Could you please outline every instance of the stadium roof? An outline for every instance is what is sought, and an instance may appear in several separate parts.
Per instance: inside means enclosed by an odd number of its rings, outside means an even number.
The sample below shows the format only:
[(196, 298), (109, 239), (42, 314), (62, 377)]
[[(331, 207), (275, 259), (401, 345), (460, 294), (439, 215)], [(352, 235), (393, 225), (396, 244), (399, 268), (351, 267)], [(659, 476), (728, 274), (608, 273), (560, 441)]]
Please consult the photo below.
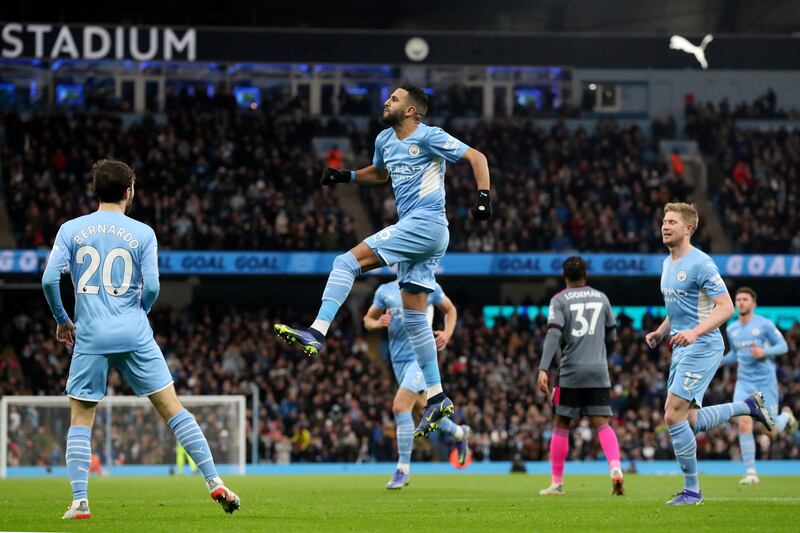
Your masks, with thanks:
[(404, 0), (400, 2), (306, 0), (276, 3), (251, 0), (223, 3), (206, 0), (176, 0), (165, 10), (163, 2), (144, 1), (111, 3), (91, 1), (81, 2), (12, 0), (0, 3), (0, 21), (40, 21), (67, 23), (121, 23), (125, 24), (310, 28), (339, 28), (388, 29), (418, 31), (476, 31), (573, 32), (662, 35), (674, 33), (689, 34), (791, 34), (800, 28), (800, 4), (795, 0), (746, 1), (738, 0), (673, 0), (669, 2), (657, 0), (500, 0), (493, 2), (482, 0), (461, 0), (457, 3), (441, 0)]

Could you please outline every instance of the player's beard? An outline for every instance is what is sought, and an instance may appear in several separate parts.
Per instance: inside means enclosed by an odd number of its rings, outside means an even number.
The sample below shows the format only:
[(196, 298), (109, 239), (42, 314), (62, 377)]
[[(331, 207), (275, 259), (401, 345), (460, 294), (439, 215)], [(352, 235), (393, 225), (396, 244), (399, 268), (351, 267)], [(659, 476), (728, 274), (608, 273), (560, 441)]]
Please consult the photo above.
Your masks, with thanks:
[(392, 127), (398, 124), (402, 119), (402, 114), (389, 112), (382, 115), (382, 120), (385, 125)]

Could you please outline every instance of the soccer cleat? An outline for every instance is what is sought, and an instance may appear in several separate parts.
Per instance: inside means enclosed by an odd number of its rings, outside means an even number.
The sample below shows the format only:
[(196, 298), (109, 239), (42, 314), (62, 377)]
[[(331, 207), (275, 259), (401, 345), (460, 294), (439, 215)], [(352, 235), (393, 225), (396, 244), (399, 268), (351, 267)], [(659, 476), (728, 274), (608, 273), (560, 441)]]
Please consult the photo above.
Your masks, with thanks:
[(750, 416), (755, 420), (764, 424), (768, 431), (772, 430), (774, 426), (774, 422), (765, 405), (765, 399), (763, 393), (759, 392), (755, 392), (743, 401), (748, 405), (750, 412)]
[(665, 502), (666, 505), (674, 506), (679, 505), (702, 505), (704, 501), (702, 496), (702, 492), (695, 492), (685, 489), (676, 495), (672, 500)]
[(455, 445), (457, 453), (457, 457), (459, 464), (463, 466), (466, 462), (470, 451), (469, 444), (469, 438), (471, 435), (471, 428), (466, 425), (462, 425), (463, 435), (460, 441), (456, 441)]
[(756, 485), (760, 484), (760, 480), (758, 476), (754, 473), (747, 473), (739, 482), (739, 484), (744, 485)]
[(70, 506), (65, 512), (62, 517), (62, 519), (90, 519), (92, 515), (89, 509), (88, 500), (84, 499), (80, 500), (74, 500)]
[(612, 495), (620, 496), (624, 495), (623, 474), (620, 470), (614, 470), (612, 473)]
[(274, 324), (274, 331), (278, 337), (282, 339), (288, 344), (298, 344), (308, 356), (315, 356), (319, 354), (322, 349), (322, 343), (317, 340), (308, 330), (298, 330), (282, 324)]
[(399, 469), (397, 469), (389, 483), (388, 482), (385, 489), (392, 490), (397, 490), (401, 489), (409, 484), (410, 474), (403, 471)]
[(440, 402), (426, 406), (419, 423), (414, 433), (415, 438), (425, 437), (432, 431), (436, 430), (441, 420), (452, 415), (455, 409), (452, 401), (445, 396), (444, 399)]
[(223, 484), (222, 480), (218, 477), (206, 482), (210, 492), (211, 499), (220, 504), (225, 512), (231, 514), (235, 511), (240, 509), (240, 498)]
[(784, 433), (791, 435), (794, 435), (798, 430), (798, 421), (794, 415), (790, 407), (787, 406), (782, 409), (782, 413), (788, 414), (788, 421), (784, 429)]
[(565, 493), (563, 486), (563, 484), (552, 484), (546, 488), (539, 491), (540, 496), (563, 496)]

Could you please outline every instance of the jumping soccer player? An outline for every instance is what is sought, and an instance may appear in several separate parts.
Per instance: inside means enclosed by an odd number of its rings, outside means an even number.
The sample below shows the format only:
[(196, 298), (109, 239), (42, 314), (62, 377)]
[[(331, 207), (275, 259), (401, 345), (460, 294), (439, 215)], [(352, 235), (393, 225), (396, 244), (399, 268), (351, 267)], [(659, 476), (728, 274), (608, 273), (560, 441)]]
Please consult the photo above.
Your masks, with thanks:
[(398, 264), (398, 277), (403, 307), (403, 323), (425, 380), (427, 404), (414, 437), (422, 437), (437, 427), (441, 420), (454, 412), (453, 403), (443, 392), (437, 359), (436, 345), (431, 326), (425, 314), (429, 294), (435, 290), (435, 271), (447, 248), (449, 236), (445, 207), (444, 179), (446, 162), (455, 163), (463, 159), (470, 162), (478, 187), (478, 199), (471, 211), (476, 220), (488, 220), (492, 213), (490, 197), (490, 178), (486, 156), (436, 127), (431, 127), (421, 122), (428, 109), (428, 98), (419, 87), (405, 85), (394, 91), (384, 103), (383, 121), (388, 127), (377, 136), (372, 165), (359, 170), (343, 171), (326, 167), (321, 179), (322, 186), (343, 183), (378, 184), (391, 178), (399, 218), (398, 222), (370, 236), (347, 253), (337, 256), (322, 296), (322, 303), (315, 321), (308, 329), (297, 329), (281, 324), (274, 325), (275, 332), (288, 343), (300, 345), (307, 355), (316, 355), (321, 351), (330, 323), (347, 297), (357, 276), (378, 267)]
[(550, 444), (552, 479), (550, 486), (540, 491), (543, 496), (564, 494), (563, 481), (564, 464), (568, 454), (570, 424), (574, 417), (589, 416), (609, 465), (613, 495), (624, 495), (618, 438), (609, 424), (609, 417), (613, 414), (610, 405), (610, 382), (606, 350), (616, 339), (616, 321), (606, 294), (586, 285), (588, 279), (587, 264), (581, 257), (572, 256), (563, 263), (563, 275), (567, 288), (551, 298), (548, 324), (538, 376), (538, 388), (549, 396), (548, 370), (558, 348), (563, 345), (559, 369), (559, 384), (554, 395), (555, 412), (554, 429)]
[[(375, 293), (373, 302), (363, 320), (365, 328), (369, 330), (387, 328), (389, 337), (389, 353), (394, 373), (399, 386), (393, 402), (393, 408), (397, 429), (398, 462), (396, 470), (386, 488), (392, 490), (400, 489), (409, 484), (410, 472), (410, 463), (413, 445), (413, 424), (412, 411), (418, 403), (425, 404), (421, 394), (425, 389), (423, 374), (418, 364), (402, 322), (402, 303), (399, 282), (393, 281), (379, 286)], [(426, 315), (429, 322), (433, 319), (433, 305), (444, 314), (444, 329), (434, 332), (437, 351), (443, 350), (451, 337), (456, 325), (457, 311), (451, 300), (444, 293), (440, 285), (436, 282), (434, 292), (429, 295)], [(468, 425), (457, 425), (448, 418), (443, 418), (437, 429), (451, 436), (455, 443), (459, 462), (462, 466), (466, 462), (469, 451), (468, 443), (471, 431)]]
[[(170, 373), (160, 349), (155, 340), (147, 316), (159, 293), (159, 286), (156, 236), (150, 227), (127, 216), (134, 197), (134, 173), (125, 163), (101, 159), (91, 170), (95, 192), (100, 203), (97, 212), (64, 222), (58, 231), (42, 281), (43, 290), (57, 324), (56, 339), (74, 348), (66, 388), (71, 408), (71, 421), (66, 444), (66, 463), (73, 494), (72, 504), (63, 515), (64, 519), (91, 519), (88, 500), (88, 482), (91, 453), (91, 433), (97, 405), (105, 395), (109, 367), (117, 368), (137, 395), (149, 397), (154, 407), (166, 422), (203, 474), (212, 499), (220, 503), (226, 512), (231, 513), (240, 508), (240, 498), (227, 488), (219, 477), (204, 433), (193, 417), (178, 401)], [(75, 324), (71, 320), (63, 306), (60, 293), (60, 276), (68, 266), (75, 289)]]
[[(727, 328), (728, 343), (732, 350), (723, 358), (723, 364), (734, 364), (738, 362), (737, 379), (734, 394), (734, 401), (740, 401), (759, 390), (764, 393), (767, 410), (776, 422), (770, 437), (775, 438), (778, 432), (787, 431), (790, 435), (797, 431), (798, 424), (790, 408), (786, 407), (778, 416), (779, 395), (774, 357), (787, 353), (789, 347), (783, 336), (774, 324), (768, 319), (754, 313), (757, 303), (756, 291), (748, 287), (741, 287), (736, 291), (735, 304), (740, 317)], [(747, 417), (739, 417), (738, 421), (740, 450), (747, 474), (739, 481), (746, 486), (760, 483), (755, 467), (756, 447), (753, 432), (753, 421)]]
[(647, 334), (644, 341), (653, 349), (669, 334), (673, 349), (664, 419), (668, 426), (676, 457), (684, 476), (684, 489), (666, 504), (671, 505), (698, 505), (703, 503), (698, 477), (695, 434), (718, 426), (737, 416), (749, 416), (763, 423), (770, 431), (774, 423), (765, 406), (763, 394), (757, 391), (742, 401), (700, 408), (705, 391), (721, 363), (724, 349), (723, 338), (718, 328), (733, 315), (733, 304), (717, 267), (709, 256), (691, 245), (690, 239), (697, 227), (699, 216), (694, 206), (686, 203), (668, 203), (664, 208), (662, 227), (662, 240), (671, 253), (663, 262), (661, 288), (668, 316), (656, 330)]

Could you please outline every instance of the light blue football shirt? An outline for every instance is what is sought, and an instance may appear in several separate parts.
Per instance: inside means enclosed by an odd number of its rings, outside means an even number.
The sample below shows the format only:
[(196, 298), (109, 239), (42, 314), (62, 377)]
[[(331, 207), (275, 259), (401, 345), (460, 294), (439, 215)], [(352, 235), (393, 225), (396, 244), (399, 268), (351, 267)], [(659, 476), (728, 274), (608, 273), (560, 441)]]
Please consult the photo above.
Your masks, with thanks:
[[(661, 282), (661, 289), (670, 323), (670, 335), (693, 328), (708, 317), (715, 307), (711, 298), (727, 292), (725, 284), (714, 261), (705, 253), (693, 247), (685, 256), (674, 262), (668, 256), (663, 262)], [(696, 343), (711, 345), (716, 349), (724, 349), (724, 344), (718, 328), (697, 339)]]
[(69, 268), (75, 295), (75, 311), (74, 320), (76, 331), (75, 353), (88, 354), (108, 354), (129, 352), (150, 347), (154, 342), (153, 333), (141, 300), (144, 277), (158, 276), (157, 243), (154, 231), (148, 226), (121, 213), (109, 211), (98, 211), (91, 214), (67, 221), (59, 229), (46, 268), (62, 272)]
[(754, 314), (752, 318), (746, 325), (737, 320), (728, 326), (726, 331), (731, 351), (735, 352), (738, 364), (737, 377), (739, 381), (762, 383), (776, 381), (776, 365), (773, 357), (766, 356), (756, 359), (751, 355), (750, 350), (752, 346), (767, 348), (775, 346), (781, 346), (785, 349), (787, 344), (781, 333), (772, 321), (765, 317)]
[(413, 215), (421, 215), (438, 221), (446, 225), (444, 181), (446, 162), (455, 163), (459, 161), (469, 147), (440, 128), (420, 123), (414, 132), (403, 140), (399, 140), (392, 128), (385, 129), (376, 138), (373, 165), (377, 168), (387, 170), (391, 179), (398, 215), (400, 219)]
[[(399, 284), (396, 280), (379, 286), (375, 293), (373, 301), (374, 306), (389, 313), (392, 319), (388, 328), (389, 344), (389, 350), (392, 363), (398, 363), (416, 360), (416, 356), (410, 344), (403, 322), (402, 314), (403, 308)], [(441, 304), (445, 296), (442, 287), (436, 282), (434, 291), (428, 295), (428, 303), (426, 313), (430, 323), (433, 318), (433, 306)]]

